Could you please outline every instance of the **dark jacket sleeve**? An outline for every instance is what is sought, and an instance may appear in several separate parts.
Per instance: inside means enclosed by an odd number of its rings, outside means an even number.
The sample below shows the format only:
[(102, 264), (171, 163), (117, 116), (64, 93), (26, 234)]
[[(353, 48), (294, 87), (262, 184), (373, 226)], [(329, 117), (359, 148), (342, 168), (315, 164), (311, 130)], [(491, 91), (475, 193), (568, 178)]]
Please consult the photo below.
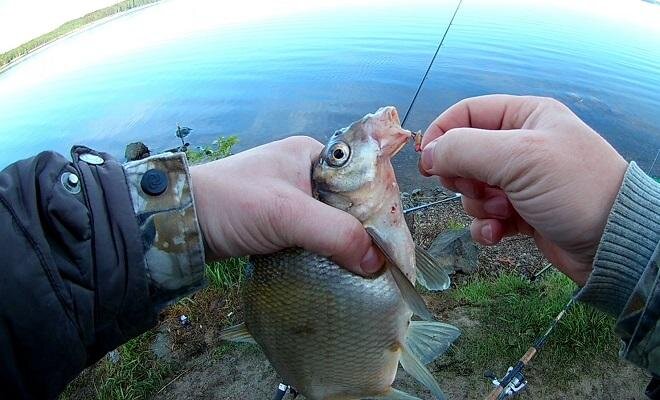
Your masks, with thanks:
[[(140, 222), (141, 208), (135, 205), (129, 187), (137, 187), (123, 166), (104, 153), (98, 153), (83, 146), (72, 149), (73, 162), (55, 153), (47, 152), (11, 165), (0, 173), (0, 234), (2, 254), (0, 268), (0, 398), (16, 399), (55, 398), (76, 374), (122, 343), (155, 325), (159, 309), (168, 302), (203, 285), (203, 257), (196, 255), (194, 269), (185, 264), (186, 272), (170, 278), (173, 291), (163, 290), (160, 282), (151, 275), (157, 275), (160, 267), (156, 262), (149, 270), (147, 256), (158, 232), (152, 229), (147, 232)], [(201, 241), (195, 219), (194, 224), (194, 254), (198, 255)], [(165, 193), (157, 195), (167, 197), (173, 185), (166, 185)], [(140, 179), (142, 174), (134, 173), (132, 179)], [(150, 215), (157, 215), (159, 210), (151, 210)], [(188, 174), (185, 162), (182, 174)], [(180, 172), (164, 176), (177, 177)], [(165, 270), (172, 271), (171, 262)]]

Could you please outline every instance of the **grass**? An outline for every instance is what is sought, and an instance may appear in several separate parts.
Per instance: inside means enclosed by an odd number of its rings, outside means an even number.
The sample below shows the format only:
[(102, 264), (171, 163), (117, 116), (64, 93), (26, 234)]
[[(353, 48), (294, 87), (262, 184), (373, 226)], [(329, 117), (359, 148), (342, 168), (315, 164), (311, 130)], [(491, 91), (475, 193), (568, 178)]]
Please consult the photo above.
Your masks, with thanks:
[(206, 274), (210, 287), (224, 291), (234, 289), (240, 289), (242, 281), (243, 281), (244, 269), (247, 263), (247, 258), (231, 258), (229, 259), (207, 264), (206, 270)]
[(149, 331), (132, 339), (118, 349), (119, 359), (115, 364), (106, 357), (99, 362), (94, 369), (88, 371), (72, 382), (64, 393), (60, 396), (60, 400), (65, 400), (83, 398), (93, 398), (101, 400), (140, 400), (147, 399), (163, 386), (165, 377), (173, 370), (173, 365), (156, 359), (150, 347), (155, 335), (155, 331)]
[(469, 225), (468, 224), (458, 219), (454, 219), (452, 218), (447, 221), (446, 225), (446, 229), (449, 230), (461, 230), (467, 227)]
[[(466, 329), (450, 356), (450, 365), (470, 375), (483, 373), (486, 369), (493, 369), (499, 376), (528, 349), (537, 337), (545, 331), (551, 322), (569, 300), (576, 286), (562, 274), (554, 272), (540, 282), (533, 283), (519, 275), (503, 274), (491, 281), (475, 280), (464, 285), (449, 294), (455, 300), (467, 307), (470, 319), (478, 321), (478, 325)], [(541, 371), (545, 378), (554, 380), (560, 384), (569, 383), (579, 377), (579, 371), (586, 368), (591, 369), (600, 362), (613, 362), (617, 357), (618, 341), (613, 331), (614, 319), (585, 305), (577, 303), (562, 320), (542, 350), (532, 362), (532, 368), (536, 371)]]
[(57, 28), (49, 32), (39, 36), (15, 48), (0, 54), (0, 68), (38, 48), (91, 23), (115, 14), (126, 11), (133, 8), (157, 2), (158, 0), (126, 0), (118, 3), (92, 12), (87, 14), (82, 17), (66, 22)]
[(232, 153), (232, 149), (239, 141), (238, 136), (232, 135), (227, 137), (220, 137), (213, 142), (212, 146), (204, 146), (197, 149), (189, 149), (186, 154), (190, 164), (194, 165), (212, 161), (230, 156)]

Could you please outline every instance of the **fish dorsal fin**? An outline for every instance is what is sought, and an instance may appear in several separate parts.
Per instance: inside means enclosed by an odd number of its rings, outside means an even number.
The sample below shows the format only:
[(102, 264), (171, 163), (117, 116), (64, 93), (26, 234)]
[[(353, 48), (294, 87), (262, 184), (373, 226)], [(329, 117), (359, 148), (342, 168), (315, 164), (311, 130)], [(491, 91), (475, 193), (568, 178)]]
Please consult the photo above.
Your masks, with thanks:
[(244, 323), (242, 323), (225, 329), (221, 331), (219, 337), (223, 340), (235, 342), (247, 343), (251, 343), (256, 344), (256, 342), (252, 336), (248, 331)]
[(386, 394), (375, 397), (367, 398), (370, 400), (422, 400), (417, 397), (413, 396), (401, 391), (394, 389), (390, 389), (390, 391)]
[(423, 364), (428, 364), (446, 352), (450, 346), (460, 335), (460, 330), (456, 327), (445, 323), (433, 321), (411, 321), (407, 332), (406, 341), (407, 346), (411, 353), (417, 357)]
[(387, 268), (391, 273), (397, 286), (398, 287), (405, 302), (409, 306), (413, 313), (426, 320), (432, 320), (434, 319), (421, 296), (416, 291), (413, 285), (385, 250), (384, 242), (383, 240), (376, 230), (370, 227), (365, 227), (367, 231), (372, 238), (377, 247), (382, 251), (387, 260)]
[(419, 246), (415, 246), (415, 254), (417, 274), (417, 278), (422, 285), (429, 290), (436, 291), (446, 290), (450, 285), (450, 278), (446, 271), (438, 262), (435, 258), (424, 249)]
[(445, 398), (444, 394), (435, 378), (422, 362), (411, 352), (405, 344), (402, 348), (400, 362), (405, 371), (430, 390), (434, 397), (439, 400), (444, 400)]

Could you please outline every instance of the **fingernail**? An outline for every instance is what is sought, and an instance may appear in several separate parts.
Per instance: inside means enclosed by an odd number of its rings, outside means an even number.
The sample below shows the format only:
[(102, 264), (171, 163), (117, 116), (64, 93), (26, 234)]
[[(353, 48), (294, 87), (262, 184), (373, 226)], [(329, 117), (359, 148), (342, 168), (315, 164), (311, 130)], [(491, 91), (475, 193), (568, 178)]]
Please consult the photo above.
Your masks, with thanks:
[(360, 265), (362, 270), (367, 274), (372, 274), (378, 271), (382, 267), (382, 262), (376, 249), (372, 245), (367, 252), (363, 257)]
[(422, 151), (421, 162), (422, 167), (424, 171), (429, 171), (433, 166), (434, 149), (436, 142), (432, 142), (426, 145)]
[(492, 229), (490, 225), (491, 224), (485, 224), (481, 229), (481, 234), (483, 239), (490, 244), (494, 243), (493, 242), (493, 236)]
[(484, 211), (493, 216), (499, 218), (508, 218), (510, 215), (510, 210), (508, 202), (505, 197), (494, 197), (484, 202), (483, 207)]

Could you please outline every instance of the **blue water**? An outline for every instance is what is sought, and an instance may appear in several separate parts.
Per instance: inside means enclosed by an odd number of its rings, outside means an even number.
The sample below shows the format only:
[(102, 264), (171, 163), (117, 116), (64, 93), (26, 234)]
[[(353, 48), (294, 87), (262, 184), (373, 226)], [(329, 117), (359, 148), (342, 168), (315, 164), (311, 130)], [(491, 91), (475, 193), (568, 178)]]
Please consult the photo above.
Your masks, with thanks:
[[(240, 138), (239, 150), (297, 133), (306, 133), (323, 140), (338, 128), (383, 105), (396, 105), (403, 116), (457, 5), (457, 1), (378, 1), (305, 8), (288, 13), (278, 9), (243, 15), (239, 9), (233, 19), (214, 2), (171, 0), (115, 19), (59, 41), (0, 74), (0, 166), (49, 148), (66, 153), (72, 144), (80, 143), (123, 157), (125, 143), (140, 140), (156, 151), (176, 146), (176, 123), (194, 128), (188, 139), (194, 145), (208, 144), (219, 136), (235, 134)], [(611, 2), (594, 2), (574, 8), (561, 1), (547, 3), (519, 2), (498, 3), (464, 0), (407, 121), (407, 129), (423, 129), (445, 108), (465, 97), (491, 93), (534, 94), (557, 97), (603, 135), (629, 160), (635, 160), (647, 171), (660, 145), (660, 6), (640, 1), (620, 2), (610, 11)], [(403, 188), (431, 184), (415, 174), (416, 155), (407, 150), (396, 161)], [(245, 10), (268, 3), (245, 0)], [(660, 161), (651, 173), (660, 176)]]

